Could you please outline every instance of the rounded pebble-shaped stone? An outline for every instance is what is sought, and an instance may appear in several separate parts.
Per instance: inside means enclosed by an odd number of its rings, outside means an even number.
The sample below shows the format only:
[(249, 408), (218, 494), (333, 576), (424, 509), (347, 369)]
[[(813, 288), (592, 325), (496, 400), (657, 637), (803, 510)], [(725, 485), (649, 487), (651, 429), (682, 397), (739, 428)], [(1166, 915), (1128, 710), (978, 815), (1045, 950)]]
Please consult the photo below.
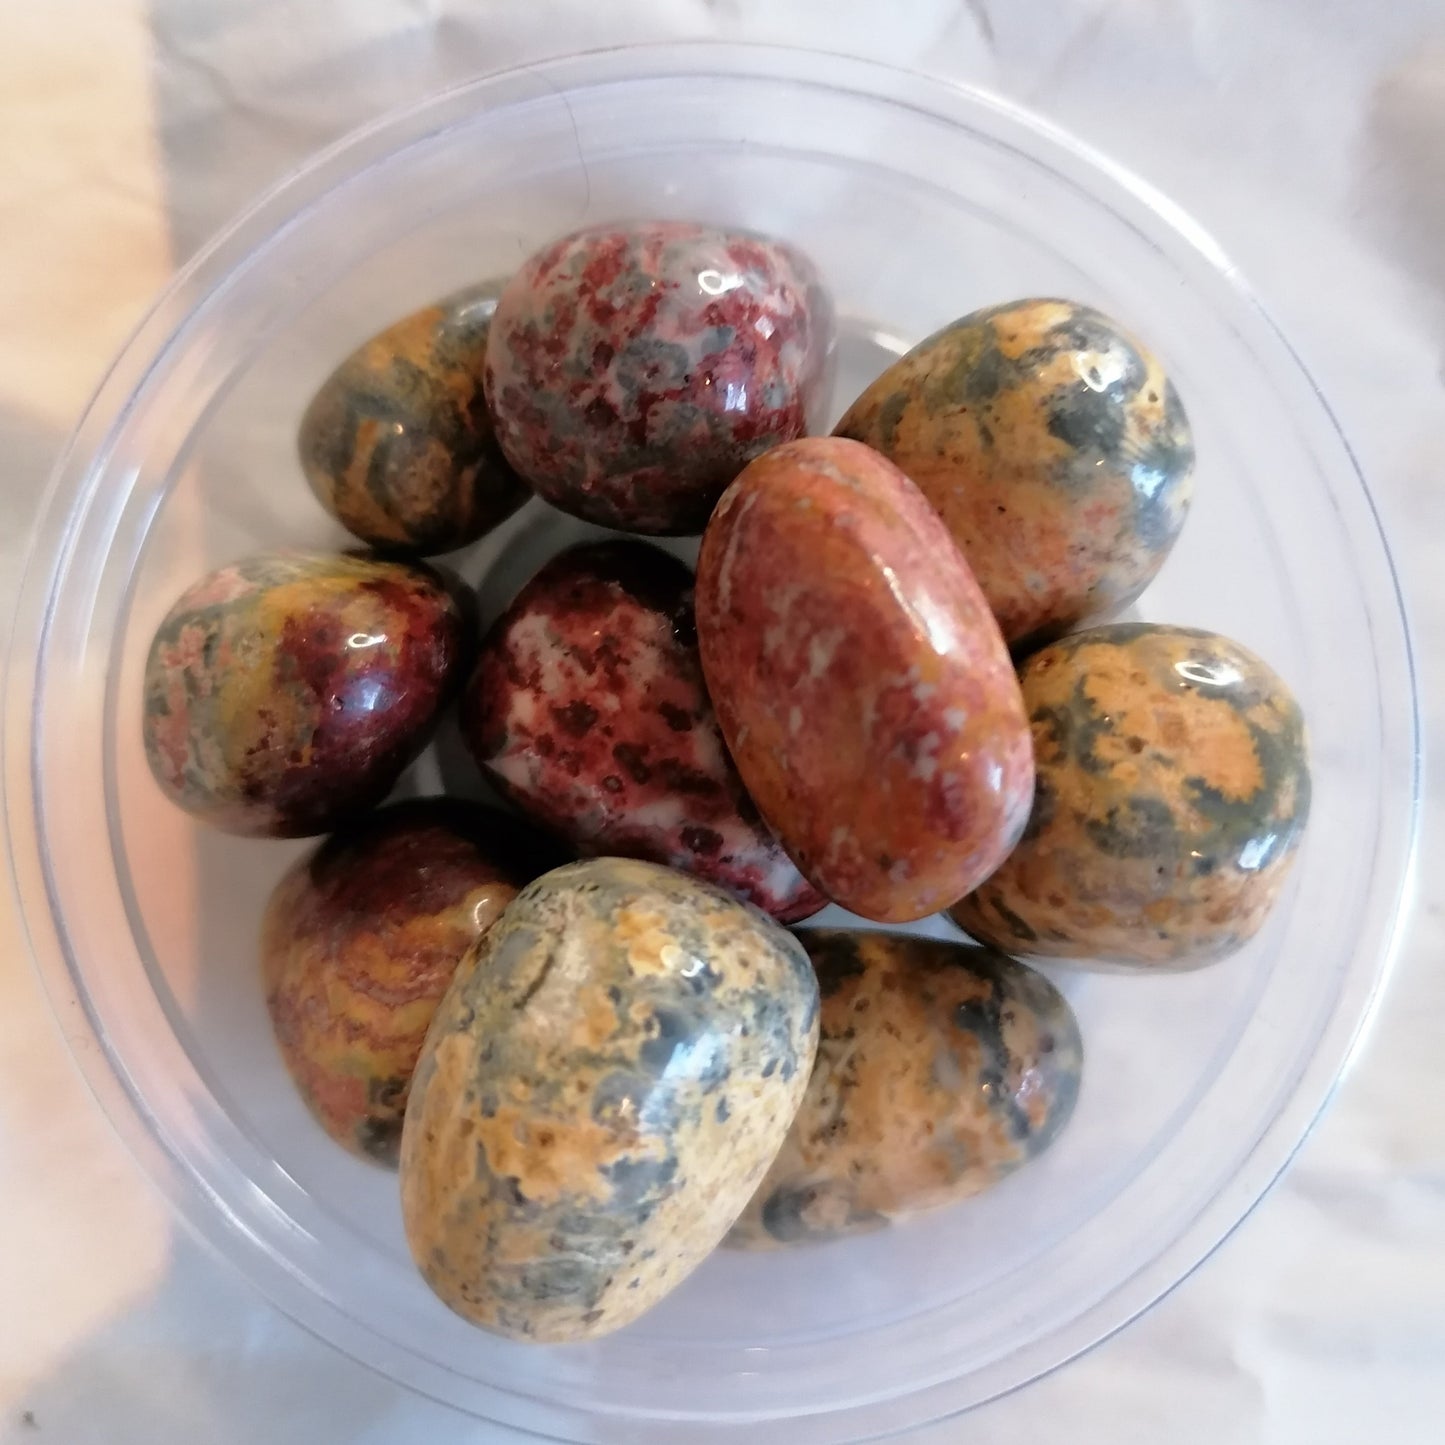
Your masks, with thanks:
[(766, 916), (709, 885), (648, 862), (597, 858), (556, 870), (527, 886), (467, 958), (437, 1012), (416, 1072), (402, 1135), (402, 1213), (414, 1258), (433, 1290), (460, 1315), (507, 1337), (540, 1341), (581, 1340), (603, 1335), (635, 1319), (684, 1280), (722, 1238), (747, 1203), (781, 1144), (806, 1086), (817, 1042), (818, 984), (802, 946)]
[(1064, 638), (1030, 658), (1020, 673), (1034, 736), (1038, 773), (1035, 805), (1024, 838), (1000, 869), (951, 913), (968, 934), (1012, 953), (1158, 968), (1197, 966), (1228, 954), (1253, 935), (1263, 923), (1289, 872), (1307, 820), (1311, 793), (1304, 718), (1288, 687), (1259, 657), (1225, 637), (1191, 628), (1119, 623)]
[(488, 333), (499, 287), (493, 284), (465, 290), (404, 318), (364, 343), (333, 372), (311, 401), (300, 425), (298, 448), (305, 476), (322, 505), (356, 536), (378, 549), (428, 554), (469, 545), (511, 515), (531, 494), (499, 449), (483, 393), (482, 376)]
[(858, 442), (812, 437), (776, 448), (751, 465), (722, 499), (703, 539), (696, 585), (696, 617), (704, 671), (726, 742), (751, 797), (805, 876), (826, 896), (870, 919), (901, 922), (920, 918), (955, 901), (995, 869), (1024, 828), (1034, 785), (1031, 745), (1018, 684), (1000, 632), (963, 558), (917, 488), (889, 461)]
[(436, 1006), (467, 949), (493, 923), (521, 886), (546, 866), (525, 822), (497, 810), (437, 797), (392, 805), (325, 841), (284, 875), (271, 897), (263, 922), (261, 956), (267, 1006), (283, 1059), (305, 1102), (328, 1133), (353, 1152), (394, 1165), (410, 1080)]
[(1108, 317), (1087, 306), (1063, 300), (1026, 300), (973, 312), (923, 341), (870, 385), (839, 421), (835, 434), (863, 441), (890, 457), (924, 492), (965, 554), (1011, 646), (1021, 651), (1127, 606), (1157, 573), (1183, 525), (1192, 491), (1193, 442), (1181, 399), (1154, 356)]
[(486, 360), (486, 389), (503, 452), (540, 495), (564, 511), (606, 526), (639, 533), (679, 535), (700, 532), (719, 496), (746, 463), (773, 444), (805, 434), (810, 407), (821, 398), (832, 344), (830, 307), (809, 261), (779, 242), (690, 223), (663, 221), (586, 229), (539, 250), (506, 285), (496, 309)]
[(572, 841), (584, 853), (644, 858), (704, 877), (786, 922), (816, 913), (826, 902), (803, 878), (759, 816), (726, 752), (698, 660), (693, 622), (691, 573), (679, 560), (644, 542), (584, 543), (555, 557), (528, 584), (486, 637), (463, 705), (463, 731), (472, 752), (493, 783), (518, 807)]
[(753, 1249), (823, 1240), (868, 1231), (979, 1194), (1036, 1157), (1054, 1141), (1071, 1116), (1079, 1090), (1082, 1050), (1077, 1022), (1062, 995), (1040, 974), (989, 949), (914, 936), (858, 930), (815, 930), (799, 934), (817, 971), (822, 999), (819, 1050), (809, 1086), (792, 1127), (763, 1184), (727, 1238), (731, 1245)]
[(168, 797), (195, 817), (224, 830), (248, 835), (305, 836), (327, 832), (380, 802), (425, 741), (466, 660), (469, 627), (459, 604), (436, 574), (425, 568), (346, 554), (291, 552), (262, 555), (222, 567), (186, 591), (163, 620), (152, 642), (144, 678), (143, 738), (152, 773)]

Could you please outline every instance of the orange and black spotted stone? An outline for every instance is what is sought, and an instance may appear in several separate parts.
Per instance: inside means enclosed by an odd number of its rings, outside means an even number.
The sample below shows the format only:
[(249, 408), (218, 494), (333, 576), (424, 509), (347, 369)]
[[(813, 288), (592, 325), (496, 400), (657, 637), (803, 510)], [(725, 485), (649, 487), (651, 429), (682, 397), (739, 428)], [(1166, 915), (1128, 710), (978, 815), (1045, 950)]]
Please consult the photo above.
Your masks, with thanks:
[(888, 922), (913, 921), (950, 905), (995, 869), (1024, 828), (1034, 787), (1030, 738), (1018, 683), (999, 629), (967, 565), (918, 489), (888, 460), (858, 442), (816, 436), (775, 448), (751, 464), (722, 498), (703, 538), (696, 582), (696, 621), (704, 673), (722, 731), (749, 794), (802, 872), (822, 894), (863, 917)]
[(1155, 357), (1107, 316), (1076, 302), (1023, 300), (974, 312), (923, 341), (881, 375), (843, 415), (835, 434), (866, 442), (890, 458), (923, 490), (966, 556), (1011, 647), (1020, 652), (1122, 608), (1139, 595), (1161, 566), (1182, 527), (1192, 492), (1193, 443), (1183, 404)]
[(318, 499), (350, 532), (379, 550), (423, 554), (442, 553), (474, 542), (514, 512), (531, 495), (500, 451), (483, 395), (482, 370), (498, 285), (467, 289), (408, 316), (367, 341), (332, 373), (311, 402), (301, 422), (298, 447), (304, 473)]
[(267, 1005), (284, 1062), (309, 1108), (330, 1135), (355, 1153), (394, 1165), (411, 1077), (437, 1004), (470, 945), (489, 928), (522, 886), (552, 862), (525, 822), (497, 810), (449, 799), (432, 798), (393, 805), (330, 838), (288, 871), (272, 894), (263, 924), (261, 954)]
[(1012, 953), (1162, 969), (1201, 965), (1230, 953), (1259, 929), (1284, 884), (1306, 823), (1311, 798), (1305, 725), (1299, 706), (1281, 679), (1249, 650), (1217, 634), (1174, 626), (1119, 624), (1072, 635), (1030, 657), (1020, 676), (1034, 736), (1038, 780), (1033, 811), (1022, 841), (996, 873), (950, 912), (968, 934)]
[(802, 946), (771, 919), (710, 885), (648, 862), (596, 858), (553, 871), (527, 886), (472, 951), (438, 1009), (415, 1075), (401, 1143), (402, 1214), (414, 1259), (439, 1298), (469, 1320), (512, 1339), (558, 1342), (601, 1336), (634, 1320), (685, 1279), (720, 1241), (760, 1182), (792, 1122), (813, 1064), (818, 1028), (817, 980)]
[(678, 868), (720, 885), (787, 923), (815, 914), (826, 901), (807, 883), (757, 813), (724, 747), (698, 659), (692, 612), (692, 573), (676, 558), (647, 543), (620, 540), (579, 545), (554, 557), (527, 585), (487, 635), (463, 703), (463, 733), (480, 766), (512, 803), (570, 840), (584, 853), (644, 858)]
[(497, 305), (486, 357), (485, 383), (501, 446), (515, 467), (550, 504), (608, 528), (656, 535), (700, 533), (721, 492), (750, 460), (773, 444), (801, 436), (825, 387), (832, 347), (832, 310), (810, 262), (781, 242), (680, 220), (588, 228), (548, 245), (527, 260), (505, 286)]
[(819, 1049), (809, 1087), (785, 1142), (756, 1195), (728, 1237), (729, 1245), (757, 1248), (825, 1240), (875, 1229), (982, 1192), (1038, 1155), (1055, 1139), (1071, 1117), (1079, 1089), (1082, 1053), (1078, 1024), (1062, 995), (1042, 975), (989, 949), (908, 935), (856, 930), (809, 930), (799, 935), (817, 971), (822, 999)]
[(467, 662), (470, 625), (461, 605), (436, 574), (426, 568), (347, 554), (286, 552), (261, 555), (220, 568), (186, 591), (163, 620), (152, 642), (144, 677), (143, 739), (151, 771), (167, 797), (213, 827), (246, 835), (297, 837), (325, 833), (381, 802), (407, 763), (420, 751)]

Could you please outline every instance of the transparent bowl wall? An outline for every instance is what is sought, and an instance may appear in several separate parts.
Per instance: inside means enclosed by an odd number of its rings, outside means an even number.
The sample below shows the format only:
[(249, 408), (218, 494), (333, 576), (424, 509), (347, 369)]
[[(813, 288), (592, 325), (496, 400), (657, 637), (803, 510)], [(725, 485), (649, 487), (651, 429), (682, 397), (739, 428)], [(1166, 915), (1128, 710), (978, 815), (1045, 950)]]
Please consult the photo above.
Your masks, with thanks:
[[(359, 134), (264, 200), (179, 278), (109, 375), (56, 477), (20, 604), (6, 690), (5, 768), (16, 873), (41, 970), (83, 1068), (127, 1139), (188, 1220), (284, 1309), (324, 1337), (399, 1380), (485, 1417), (578, 1441), (710, 1441), (783, 1416), (799, 1443), (865, 1438), (963, 1409), (1027, 1381), (1114, 1330), (1185, 1275), (1251, 1207), (1304, 1134), (1344, 1063), (1385, 971), (1411, 854), (1416, 776), (1415, 687), (1395, 580), (1369, 497), (1330, 415), (1297, 360), (1212, 244), (1169, 204), (1059, 132), (990, 97), (861, 63), (782, 50), (674, 47), (598, 54), (489, 78)], [(854, 1241), (763, 1256), (722, 1253), (636, 1327), (590, 1346), (528, 1349), (475, 1332), (433, 1299), (408, 1262), (393, 1176), (349, 1157), (318, 1133), (285, 1078), (268, 1033), (254, 950), (267, 891), (302, 845), (233, 839), (195, 827), (152, 786), (139, 742), (139, 676), (151, 631), (179, 589), (216, 563), (278, 544), (344, 544), (299, 477), (293, 438), (305, 400), (344, 351), (393, 318), (462, 283), (505, 274), (539, 243), (586, 222), (655, 215), (702, 218), (783, 235), (813, 255), (834, 291), (844, 330), (835, 412), (895, 353), (954, 316), (1004, 298), (1055, 293), (1097, 304), (1148, 338), (1186, 397), (1200, 452), (1196, 506), (1179, 546), (1138, 610), (1144, 616), (1228, 632), (1270, 659), (1298, 693), (1312, 725), (1317, 799), (1290, 889), (1261, 935), (1233, 960), (1194, 974), (1155, 978), (1055, 973), (1082, 1021), (1088, 1059), (1078, 1115), (1052, 1152), (990, 1194), (919, 1222)], [(544, 554), (587, 530), (534, 502), (490, 540), (452, 559), (493, 615)], [(475, 785), (451, 734), (406, 786)]]

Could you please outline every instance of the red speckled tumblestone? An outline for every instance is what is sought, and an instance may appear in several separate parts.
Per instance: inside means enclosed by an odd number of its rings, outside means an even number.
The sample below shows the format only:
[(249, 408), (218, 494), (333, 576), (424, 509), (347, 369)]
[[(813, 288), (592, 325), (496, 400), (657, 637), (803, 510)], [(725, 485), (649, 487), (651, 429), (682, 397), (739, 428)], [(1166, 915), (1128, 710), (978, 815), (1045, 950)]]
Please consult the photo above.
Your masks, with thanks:
[(771, 446), (806, 433), (809, 407), (822, 388), (831, 346), (831, 310), (811, 265), (795, 251), (774, 241), (681, 221), (590, 228), (561, 239), (533, 255), (507, 284), (498, 302), (487, 347), (484, 384), (499, 443), (508, 460), (544, 498), (562, 510), (606, 526), (649, 534), (678, 535), (700, 532), (722, 491), (748, 462)]
[(702, 679), (693, 633), (690, 572), (679, 560), (644, 542), (619, 541), (579, 545), (555, 557), (529, 583), (489, 633), (463, 704), (463, 727), (469, 746), (488, 776), (517, 806), (568, 838), (584, 852), (643, 858), (701, 876), (787, 922), (807, 917), (824, 905), (761, 821), (727, 755)]
[(430, 569), (348, 554), (285, 552), (258, 556), (222, 567), (186, 591), (163, 620), (152, 643), (144, 680), (143, 737), (152, 772), (167, 797), (212, 826), (240, 834), (295, 837), (323, 833), (377, 805), (428, 738), (433, 722), (453, 692), (471, 640), (469, 623), (447, 585)]
[(994, 871), (1018, 839), (1028, 816), (1035, 782), (1030, 735), (1019, 688), (1003, 638), (967, 565), (925, 498), (895, 466), (861, 443), (814, 437), (778, 447), (751, 465), (722, 498), (703, 539), (696, 585), (696, 620), (705, 675), (727, 743), (748, 791), (803, 873), (827, 896), (869, 919), (898, 922), (921, 918), (955, 901)]

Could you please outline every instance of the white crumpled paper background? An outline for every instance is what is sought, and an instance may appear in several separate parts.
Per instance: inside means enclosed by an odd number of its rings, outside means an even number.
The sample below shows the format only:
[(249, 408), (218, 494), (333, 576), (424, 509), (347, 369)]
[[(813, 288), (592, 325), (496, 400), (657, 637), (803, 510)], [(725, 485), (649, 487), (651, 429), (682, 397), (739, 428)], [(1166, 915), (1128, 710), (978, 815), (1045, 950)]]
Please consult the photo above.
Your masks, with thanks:
[[(1427, 736), (1439, 730), (1434, 664), (1445, 648), (1445, 395), (1445, 5), (1439, 0), (868, 0), (639, 0), (611, 5), (570, 0), (6, 0), (0, 67), (0, 586), (14, 586), (30, 518), (55, 452), (108, 359), (167, 275), (259, 189), (357, 122), (471, 74), (563, 51), (636, 40), (710, 36), (822, 45), (982, 84), (1038, 110), (1109, 152), (1190, 209), (1237, 260), (1303, 354), (1354, 442), (1380, 502), (1405, 578), (1424, 675)], [(1345, 1441), (1437, 1442), (1445, 1425), (1445, 971), (1439, 810), (1427, 796), (1415, 916), (1369, 1044), (1285, 1180), (1211, 1261), (1139, 1323), (1039, 1385), (916, 1439), (1127, 1445), (1325, 1445)], [(112, 1445), (160, 1441), (215, 1445), (500, 1441), (509, 1437), (407, 1394), (302, 1333), (184, 1237), (116, 1142), (71, 1065), (47, 1013), (7, 896), (0, 903), (0, 1440)]]

